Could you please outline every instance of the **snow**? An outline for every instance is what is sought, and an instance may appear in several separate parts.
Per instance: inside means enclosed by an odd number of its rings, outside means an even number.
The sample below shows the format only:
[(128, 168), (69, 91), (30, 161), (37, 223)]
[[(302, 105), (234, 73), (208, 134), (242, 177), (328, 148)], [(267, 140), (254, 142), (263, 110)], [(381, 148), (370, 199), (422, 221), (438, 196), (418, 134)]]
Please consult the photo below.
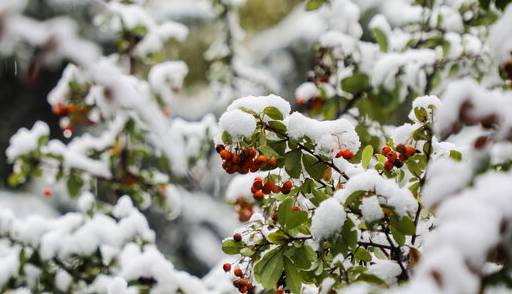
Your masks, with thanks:
[(490, 32), (489, 39), (491, 48), (494, 55), (497, 60), (503, 64), (511, 59), (512, 45), (512, 28), (510, 24), (512, 20), (512, 6), (509, 5), (500, 19), (496, 23), (492, 25)]
[(360, 207), (362, 213), (365, 220), (365, 221), (370, 223), (378, 220), (383, 218), (384, 216), (383, 210), (380, 206), (377, 196), (372, 196), (370, 197), (366, 197), (362, 199), (362, 203)]
[(311, 233), (313, 237), (317, 240), (325, 239), (340, 231), (341, 230), (346, 218), (346, 214), (343, 208), (338, 201), (334, 198), (329, 198), (321, 203), (315, 211), (312, 218), (311, 229)]
[(220, 117), (219, 121), (219, 125), (222, 131), (227, 131), (233, 138), (238, 139), (244, 137), (249, 138), (254, 132), (256, 128), (256, 120), (253, 115), (238, 109), (234, 109), (234, 110), (226, 112)]
[(381, 199), (385, 200), (387, 205), (391, 206), (396, 213), (400, 216), (407, 216), (405, 215), (413, 216), (417, 209), (418, 204), (411, 193), (407, 188), (400, 188), (394, 180), (384, 178), (378, 174), (378, 172), (374, 170), (368, 170), (364, 172), (351, 177), (348, 181), (344, 189), (339, 190), (335, 193), (335, 197), (342, 203), (353, 193), (357, 191), (364, 191), (373, 192), (378, 196), (382, 197)]
[(295, 96), (297, 100), (302, 100), (305, 102), (319, 95), (319, 91), (317, 87), (314, 83), (310, 82), (306, 82), (304, 83), (303, 83), (297, 88), (295, 92)]
[(227, 113), (237, 109), (246, 109), (254, 112), (259, 114), (263, 113), (264, 109), (269, 106), (276, 107), (284, 117), (287, 117), (291, 110), (290, 104), (285, 100), (281, 97), (273, 94), (266, 96), (249, 96), (240, 98), (233, 101), (227, 108)]
[(148, 79), (151, 86), (157, 94), (161, 97), (168, 103), (172, 102), (175, 92), (179, 90), (183, 86), (183, 81), (188, 72), (188, 67), (184, 62), (180, 61), (165, 61), (167, 62), (160, 63), (152, 67), (148, 75)]
[(41, 137), (49, 137), (49, 129), (48, 125), (44, 122), (40, 121), (36, 121), (33, 126), (29, 131), (27, 128), (21, 128), (10, 138), (9, 142), (9, 146), (6, 150), (6, 155), (8, 160), (12, 162), (18, 157), (25, 155), (37, 150), (40, 146), (39, 145), (39, 141)]
[(298, 139), (302, 138), (305, 136), (317, 143), (317, 150), (324, 153), (332, 155), (332, 153), (341, 149), (349, 149), (354, 155), (360, 149), (360, 142), (354, 126), (347, 120), (343, 118), (330, 121), (320, 121), (306, 117), (298, 112), (294, 112), (287, 120), (288, 130), (288, 134), (291, 138)]
[(388, 285), (395, 285), (397, 281), (397, 276), (399, 276), (402, 271), (400, 267), (397, 262), (393, 261), (385, 260), (374, 260), (375, 263), (368, 267), (368, 273), (373, 274), (381, 279)]

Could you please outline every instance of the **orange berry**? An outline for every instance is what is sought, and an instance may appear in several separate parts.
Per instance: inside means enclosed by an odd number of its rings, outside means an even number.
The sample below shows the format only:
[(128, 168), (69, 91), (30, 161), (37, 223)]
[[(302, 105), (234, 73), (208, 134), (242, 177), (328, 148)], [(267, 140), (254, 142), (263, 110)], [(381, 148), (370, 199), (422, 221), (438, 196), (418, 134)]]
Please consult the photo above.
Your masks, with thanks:
[(231, 265), (230, 263), (226, 263), (223, 265), (223, 269), (225, 272), (229, 272), (231, 269)]
[(262, 200), (263, 200), (264, 196), (264, 194), (262, 190), (257, 190), (253, 195), (253, 197), (254, 199), (259, 201)]
[(353, 157), (353, 153), (348, 149), (344, 149), (343, 151), (342, 149), (342, 155), (344, 159), (348, 160), (352, 158)]
[(262, 164), (266, 163), (267, 159), (264, 155), (259, 155), (256, 159), (256, 164), (262, 165)]
[(238, 267), (237, 266), (234, 270), (234, 272), (233, 272), (235, 276), (242, 277), (243, 277), (243, 273), (242, 270)]
[(391, 147), (387, 145), (382, 148), (382, 152), (381, 153), (386, 156), (386, 155), (392, 151)]
[(220, 153), (220, 157), (224, 160), (228, 160), (232, 158), (232, 156), (233, 156), (231, 152), (225, 149), (222, 149)]
[(394, 165), (393, 161), (388, 160), (386, 161), (385, 161), (384, 165), (384, 169), (389, 170), (391, 170), (394, 166)]
[(416, 153), (416, 148), (411, 145), (408, 145), (405, 150), (404, 154), (408, 157), (410, 157)]
[(61, 116), (66, 114), (66, 109), (62, 103), (60, 102), (54, 106), (52, 110), (54, 114)]

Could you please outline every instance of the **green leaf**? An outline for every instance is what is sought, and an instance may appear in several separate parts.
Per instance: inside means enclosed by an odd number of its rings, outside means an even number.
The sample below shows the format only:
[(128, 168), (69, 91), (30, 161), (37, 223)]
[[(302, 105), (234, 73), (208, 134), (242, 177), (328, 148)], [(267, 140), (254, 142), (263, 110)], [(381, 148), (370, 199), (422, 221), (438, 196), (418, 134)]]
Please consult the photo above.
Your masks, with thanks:
[(279, 110), (279, 109), (273, 106), (266, 106), (263, 112), (269, 117), (274, 120), (283, 120), (283, 115)]
[(249, 257), (255, 254), (255, 251), (252, 249), (247, 247), (240, 249), (240, 254), (243, 256)]
[(356, 280), (356, 281), (360, 281), (369, 283), (377, 285), (384, 285), (385, 283), (383, 280), (376, 276), (372, 274), (365, 273), (361, 273)]
[(317, 255), (315, 251), (308, 245), (304, 245), (300, 247), (292, 247), (286, 250), (285, 254), (292, 262), (298, 269), (305, 270), (309, 269), (314, 261), (317, 260)]
[(427, 122), (428, 118), (428, 114), (426, 110), (427, 109), (425, 109), (421, 107), (416, 107), (414, 110), (415, 115), (418, 120), (419, 121), (423, 123)]
[(269, 146), (267, 146), (269, 145), (259, 146), (258, 150), (266, 156), (269, 157), (279, 157), (279, 154)]
[(405, 242), (405, 235), (400, 232), (396, 227), (392, 226), (391, 227), (391, 233), (396, 242), (401, 246), (403, 246)]
[(374, 150), (372, 145), (369, 145), (365, 147), (362, 153), (362, 164), (363, 168), (367, 169), (369, 165), (371, 159), (373, 155), (373, 152)]
[(405, 235), (414, 235), (416, 232), (416, 227), (414, 223), (409, 216), (405, 216), (400, 219), (400, 220), (396, 217), (391, 218), (391, 225), (395, 227), (402, 233)]
[(312, 178), (316, 180), (320, 180), (323, 178), (324, 172), (327, 167), (324, 163), (319, 161), (314, 157), (310, 155), (304, 153), (302, 159), (304, 167), (308, 173)]
[(369, 88), (369, 80), (368, 76), (362, 73), (354, 73), (353, 75), (343, 79), (341, 82), (341, 86), (344, 91), (354, 94), (359, 93)]
[(228, 145), (232, 143), (232, 138), (230, 134), (226, 131), (224, 131), (221, 138), (224, 144), (228, 144)]
[(278, 231), (273, 232), (268, 235), (267, 238), (268, 241), (274, 244), (285, 244), (288, 239), (289, 241), (289, 238), (287, 234), (282, 231), (278, 230)]
[(79, 174), (71, 172), (67, 180), (67, 188), (69, 193), (71, 197), (77, 197), (80, 192), (83, 185), (83, 181)]
[(342, 229), (341, 233), (337, 239), (336, 239), (332, 249), (333, 251), (333, 255), (336, 255), (340, 253), (345, 256), (357, 246), (357, 240), (358, 236), (356, 230), (354, 230), (355, 225), (350, 218), (347, 218), (344, 223)]
[(286, 275), (286, 286), (290, 289), (292, 293), (300, 294), (302, 286), (302, 280), (301, 276), (299, 272), (292, 262), (287, 258), (285, 258), (284, 261), (284, 268)]
[(302, 153), (299, 149), (295, 149), (295, 150), (290, 151), (285, 154), (284, 165), (285, 163), (285, 169), (289, 176), (293, 178), (299, 178), (301, 174), (302, 168), (301, 159)]
[(270, 127), (278, 132), (278, 134), (280, 134), (285, 135), (287, 131), (287, 128), (282, 122), (273, 120), (274, 121), (269, 121), (268, 123)]
[(372, 34), (374, 38), (378, 44), (381, 51), (383, 52), (387, 52), (388, 50), (388, 41), (387, 37), (382, 30), (378, 28), (374, 28), (373, 30), (372, 28)]
[(243, 242), (232, 240), (234, 239), (228, 239), (224, 241), (223, 240), (222, 247), (223, 252), (229, 255), (233, 255), (241, 253), (240, 252), (240, 251), (244, 246)]
[(355, 251), (354, 256), (355, 256), (357, 260), (366, 262), (370, 262), (372, 259), (371, 254), (365, 249), (361, 247), (360, 247)]
[(283, 255), (280, 247), (272, 250), (267, 253), (255, 264), (254, 269), (254, 274), (256, 279), (264, 288), (269, 289), (273, 289), (281, 276), (284, 269)]
[(278, 221), (287, 233), (292, 234), (291, 230), (296, 228), (304, 223), (308, 220), (308, 214), (304, 211), (294, 211), (292, 208), (294, 200), (292, 197), (288, 197), (282, 201), (278, 209)]
[(327, 0), (310, 0), (305, 4), (307, 5), (305, 7), (307, 11), (310, 11), (315, 10), (321, 7)]
[(319, 189), (314, 189), (313, 188), (312, 193), (314, 197), (313, 199), (310, 199), (317, 207), (320, 203), (329, 198), (329, 197), (323, 190)]
[(450, 153), (450, 157), (453, 159), (457, 161), (461, 161), (462, 159), (462, 155), (459, 151), (455, 150), (451, 150)]

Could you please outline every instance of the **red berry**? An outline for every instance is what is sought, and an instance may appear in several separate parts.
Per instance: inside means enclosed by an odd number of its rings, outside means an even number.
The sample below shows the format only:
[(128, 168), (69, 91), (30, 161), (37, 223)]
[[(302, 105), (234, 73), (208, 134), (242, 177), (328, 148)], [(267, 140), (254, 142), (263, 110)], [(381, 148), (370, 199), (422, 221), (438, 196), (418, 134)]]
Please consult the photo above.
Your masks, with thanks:
[(277, 159), (274, 157), (270, 157), (272, 158), (267, 159), (266, 164), (271, 167), (276, 167), (277, 165)]
[(343, 152), (344, 151), (340, 150), (336, 153), (335, 157), (338, 158), (342, 157), (343, 156)]
[(384, 169), (389, 170), (391, 170), (394, 166), (394, 165), (393, 161), (388, 160), (386, 161), (385, 161), (384, 165)]
[(231, 265), (230, 263), (226, 263), (223, 265), (223, 269), (225, 272), (229, 272), (231, 269)]
[(286, 194), (290, 193), (291, 190), (293, 186), (293, 184), (291, 180), (286, 180), (283, 184), (281, 190), (282, 193)]
[(52, 187), (44, 187), (42, 192), (44, 197), (47, 198), (48, 198), (52, 197), (53, 193), (53, 192), (51, 188)]
[(353, 153), (348, 149), (344, 149), (343, 151), (342, 149), (342, 155), (344, 159), (348, 160), (352, 158), (353, 157)]
[(253, 196), (254, 199), (259, 201), (264, 199), (264, 194), (262, 190), (259, 190), (255, 192)]
[(239, 277), (243, 277), (243, 273), (241, 269), (238, 267), (237, 266), (234, 270), (234, 272), (233, 272), (235, 276)]
[(389, 152), (387, 156), (386, 156), (388, 160), (389, 161), (393, 162), (394, 161), (398, 158), (398, 154), (394, 152), (390, 152), (390, 154)]
[(256, 152), (257, 153), (255, 148), (251, 147), (252, 148), (247, 149), (247, 153), (250, 158), (254, 158), (256, 156)]
[(305, 100), (304, 97), (298, 97), (297, 96), (296, 101), (298, 105), (302, 105), (305, 104)]
[(220, 151), (220, 157), (224, 160), (228, 160), (232, 158), (233, 154), (229, 151), (225, 149)]
[(256, 164), (261, 165), (265, 164), (267, 160), (267, 158), (263, 155), (259, 155), (256, 159)]
[(238, 242), (240, 242), (242, 239), (242, 237), (240, 233), (236, 233), (233, 235), (233, 239)]
[(263, 189), (263, 193), (268, 194), (270, 194), (274, 189), (274, 183), (271, 181), (267, 181), (264, 185), (262, 191)]
[(408, 157), (410, 157), (416, 153), (416, 148), (411, 145), (408, 145), (405, 150), (404, 154)]
[(396, 148), (397, 152), (401, 153), (405, 153), (406, 149), (406, 148), (404, 144), (400, 144), (396, 146)]
[(297, 206), (293, 206), (292, 209), (292, 211), (297, 211), (295, 212), (300, 211), (300, 207)]
[(383, 147), (382, 150), (382, 154), (386, 156), (386, 155), (392, 151), (391, 147), (387, 145)]

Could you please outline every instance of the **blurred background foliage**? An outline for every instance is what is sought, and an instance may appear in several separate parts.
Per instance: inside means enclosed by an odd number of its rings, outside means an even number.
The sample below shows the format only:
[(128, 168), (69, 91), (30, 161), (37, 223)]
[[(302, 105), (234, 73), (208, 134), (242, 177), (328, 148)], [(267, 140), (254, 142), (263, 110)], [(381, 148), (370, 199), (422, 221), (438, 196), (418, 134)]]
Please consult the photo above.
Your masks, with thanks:
[[(46, 99), (48, 92), (55, 86), (61, 75), (62, 67), (50, 69), (43, 69), (39, 74), (39, 78), (35, 81), (29, 81), (20, 71), (14, 58), (0, 57), (0, 100), (2, 104), (0, 111), (0, 151), (0, 175), (6, 188), (5, 181), (10, 170), (4, 152), (8, 145), (9, 139), (20, 127), (31, 127), (35, 121), (40, 120), (48, 122), (51, 128), (51, 136), (62, 139), (57, 117), (53, 115)], [(186, 41), (182, 43), (170, 41), (160, 59), (180, 59), (187, 63), (189, 70), (184, 87), (185, 94), (196, 93), (206, 86), (208, 82), (207, 77), (209, 62), (203, 57), (206, 51), (222, 29), (213, 24), (213, 20), (201, 21), (184, 19), (178, 21), (182, 21), (190, 28), (190, 33)], [(246, 34), (246, 41), (257, 33), (269, 28), (278, 23), (292, 11), (297, 5), (302, 4), (301, 0), (249, 0), (240, 10), (240, 23)], [(32, 1), (26, 14), (41, 20), (63, 14), (75, 18), (80, 24), (80, 28), (84, 34), (90, 38), (97, 38), (98, 34), (90, 24), (91, 12), (79, 7), (71, 10), (60, 10), (49, 6), (43, 1)], [(113, 43), (103, 40), (103, 47), (105, 52), (112, 52), (115, 48)], [(139, 68), (144, 72), (148, 68)]]

